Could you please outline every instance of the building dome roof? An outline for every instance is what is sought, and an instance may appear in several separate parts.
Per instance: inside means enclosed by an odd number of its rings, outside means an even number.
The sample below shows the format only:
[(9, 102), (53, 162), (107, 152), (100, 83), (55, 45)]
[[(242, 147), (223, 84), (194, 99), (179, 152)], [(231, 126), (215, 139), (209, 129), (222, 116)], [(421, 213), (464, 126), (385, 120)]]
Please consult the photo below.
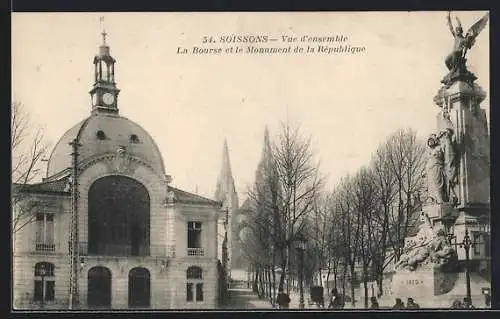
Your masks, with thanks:
[(78, 149), (79, 157), (80, 162), (97, 155), (116, 152), (117, 148), (121, 146), (125, 147), (127, 152), (133, 156), (140, 158), (151, 165), (158, 173), (165, 174), (165, 170), (163, 160), (160, 152), (152, 137), (140, 126), (134, 122), (117, 114), (95, 113), (74, 126), (63, 135), (55, 146), (48, 161), (47, 170), (47, 177), (53, 176), (71, 167), (72, 163), (72, 146), (69, 144), (76, 138), (80, 145)]

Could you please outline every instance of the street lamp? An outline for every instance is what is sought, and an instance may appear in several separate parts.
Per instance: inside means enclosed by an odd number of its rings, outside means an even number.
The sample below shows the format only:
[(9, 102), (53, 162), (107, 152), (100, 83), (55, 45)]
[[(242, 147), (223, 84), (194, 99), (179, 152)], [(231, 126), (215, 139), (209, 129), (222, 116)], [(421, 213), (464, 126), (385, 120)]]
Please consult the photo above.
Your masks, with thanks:
[(45, 294), (45, 285), (44, 281), (46, 274), (45, 264), (42, 263), (40, 266), (40, 270), (39, 272), (41, 279), (42, 293), (41, 304), (41, 308), (44, 308)]
[(229, 213), (229, 209), (225, 207), (224, 213), (225, 211), (225, 217), (223, 221), (224, 231), (224, 238), (222, 244), (222, 263), (224, 275), (224, 282), (225, 286), (223, 291), (224, 293), (224, 297), (223, 295), (224, 302), (227, 301), (228, 296), (229, 292), (230, 281), (229, 268), (229, 263), (228, 240), (228, 235)]
[(470, 248), (472, 244), (469, 234), (468, 229), (465, 230), (465, 235), (461, 244), (460, 242), (459, 245), (460, 247), (465, 249), (466, 265), (466, 292), (467, 298), (469, 305), (467, 306), (470, 306), (471, 302), (471, 292), (470, 283), (469, 256)]
[(304, 309), (304, 291), (303, 286), (304, 256), (304, 252), (306, 248), (307, 240), (303, 235), (302, 233), (299, 233), (296, 239), (297, 243), (296, 251), (297, 250), (298, 251), (300, 260), (299, 273), (299, 288), (300, 292), (299, 307), (300, 309)]

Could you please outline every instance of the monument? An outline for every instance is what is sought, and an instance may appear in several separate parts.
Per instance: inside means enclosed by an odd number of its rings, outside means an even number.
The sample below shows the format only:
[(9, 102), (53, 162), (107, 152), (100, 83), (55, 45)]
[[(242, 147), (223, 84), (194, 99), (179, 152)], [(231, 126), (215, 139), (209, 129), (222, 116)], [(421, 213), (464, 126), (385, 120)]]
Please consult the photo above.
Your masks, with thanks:
[[(462, 275), (466, 266), (464, 260), (465, 252), (456, 244), (463, 241), (466, 229), (483, 245), (487, 239), (490, 220), (490, 184), (489, 133), (485, 109), (480, 109), (480, 103), (486, 98), (486, 93), (474, 82), (477, 78), (466, 66), (466, 53), (473, 47), (476, 38), (488, 22), (488, 14), (479, 19), (464, 36), (460, 20), (456, 16), (457, 26), (453, 28), (450, 12), (446, 20), (454, 39), (453, 51), (446, 57), (445, 62), (449, 72), (441, 81), (442, 85), (434, 99), (438, 109), (436, 131), (429, 136), (427, 141), (428, 151), (425, 172), (425, 183), (427, 187), (428, 202), (423, 206), (421, 214), (422, 221), (419, 232), (414, 239), (406, 243), (403, 254), (397, 262), (392, 284), (394, 296), (402, 298), (412, 297), (418, 300), (425, 299), (433, 299), (443, 301), (427, 305), (420, 300), (420, 305), (424, 307), (450, 306), (453, 299), (465, 297), (464, 289), (456, 287), (465, 286)], [(477, 270), (489, 263), (486, 248), (482, 254), (474, 254), (473, 262)], [(488, 281), (482, 281), (483, 286)]]

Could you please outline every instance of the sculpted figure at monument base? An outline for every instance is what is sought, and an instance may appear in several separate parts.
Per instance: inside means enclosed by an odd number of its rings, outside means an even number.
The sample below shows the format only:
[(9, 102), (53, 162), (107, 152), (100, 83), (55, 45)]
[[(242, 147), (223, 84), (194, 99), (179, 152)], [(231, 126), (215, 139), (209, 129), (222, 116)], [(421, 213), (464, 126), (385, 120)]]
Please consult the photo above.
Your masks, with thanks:
[(398, 270), (404, 270), (413, 271), (423, 265), (432, 264), (440, 266), (446, 265), (455, 260), (456, 252), (452, 247), (447, 236), (446, 231), (442, 228), (433, 229), (432, 223), (426, 213), (422, 212), (421, 217), (423, 223), (420, 226), (418, 234), (416, 236), (416, 241), (405, 248), (405, 253), (400, 258), (395, 267)]

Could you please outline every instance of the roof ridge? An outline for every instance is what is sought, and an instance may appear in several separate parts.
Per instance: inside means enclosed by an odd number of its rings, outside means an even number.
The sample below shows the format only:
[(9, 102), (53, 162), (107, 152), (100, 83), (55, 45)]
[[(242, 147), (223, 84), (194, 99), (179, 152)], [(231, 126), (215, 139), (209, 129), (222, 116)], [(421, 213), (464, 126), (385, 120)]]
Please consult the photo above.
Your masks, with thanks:
[(169, 186), (169, 189), (174, 191), (175, 193), (176, 191), (178, 192), (189, 197), (193, 197), (192, 198), (201, 200), (215, 204), (220, 204), (220, 202), (216, 200), (212, 199), (196, 194), (171, 186)]

